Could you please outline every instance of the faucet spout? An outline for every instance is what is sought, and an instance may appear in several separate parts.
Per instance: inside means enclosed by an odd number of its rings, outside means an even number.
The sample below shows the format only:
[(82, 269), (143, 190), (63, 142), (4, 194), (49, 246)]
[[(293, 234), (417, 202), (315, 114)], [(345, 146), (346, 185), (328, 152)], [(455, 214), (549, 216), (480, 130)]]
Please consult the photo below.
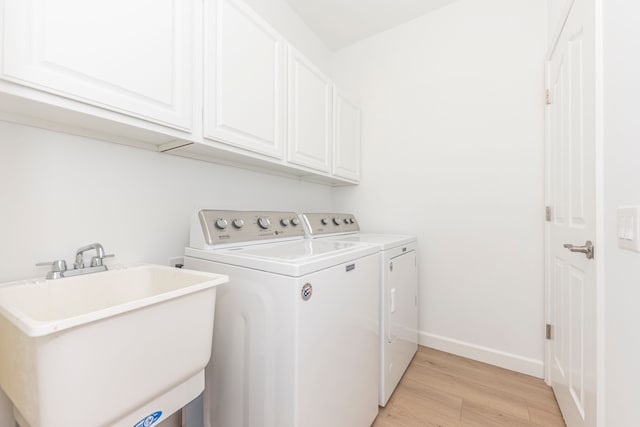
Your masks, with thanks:
[(74, 266), (75, 269), (80, 269), (84, 268), (84, 253), (91, 250), (96, 250), (96, 255), (92, 259), (101, 261), (105, 256), (104, 250), (103, 246), (99, 243), (92, 243), (94, 244), (87, 245), (80, 248), (76, 251), (76, 254)]

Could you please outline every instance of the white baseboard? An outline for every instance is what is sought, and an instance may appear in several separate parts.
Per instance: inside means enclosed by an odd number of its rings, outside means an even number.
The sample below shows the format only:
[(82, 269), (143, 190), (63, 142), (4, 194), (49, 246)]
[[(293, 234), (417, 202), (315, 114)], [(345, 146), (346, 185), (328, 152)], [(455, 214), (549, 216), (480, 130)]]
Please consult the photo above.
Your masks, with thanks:
[(471, 359), (496, 366), (540, 378), (544, 378), (544, 365), (543, 361), (529, 358), (462, 341), (457, 340), (421, 331), (419, 331), (419, 344), (428, 347)]

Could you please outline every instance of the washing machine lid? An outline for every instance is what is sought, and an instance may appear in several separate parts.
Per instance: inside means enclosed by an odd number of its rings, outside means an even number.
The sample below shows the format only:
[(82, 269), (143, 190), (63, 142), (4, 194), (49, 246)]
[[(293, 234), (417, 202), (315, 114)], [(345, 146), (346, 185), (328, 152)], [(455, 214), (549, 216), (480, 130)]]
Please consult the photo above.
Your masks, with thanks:
[(320, 239), (316, 240), (300, 240), (283, 243), (274, 243), (242, 246), (228, 249), (206, 250), (186, 248), (185, 252), (186, 256), (268, 272), (297, 277), (352, 261), (365, 256), (377, 253), (379, 248), (374, 245), (352, 242)]

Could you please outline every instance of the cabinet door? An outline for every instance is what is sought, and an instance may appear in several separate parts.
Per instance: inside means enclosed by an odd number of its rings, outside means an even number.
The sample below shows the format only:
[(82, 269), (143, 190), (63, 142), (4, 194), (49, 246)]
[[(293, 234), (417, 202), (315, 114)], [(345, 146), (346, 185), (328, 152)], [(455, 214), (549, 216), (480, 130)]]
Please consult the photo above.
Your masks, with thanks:
[(284, 154), (284, 46), (282, 37), (248, 7), (238, 0), (212, 0), (205, 3), (205, 70), (204, 127), (205, 137), (281, 159)]
[(2, 78), (52, 93), (183, 130), (190, 130), (192, 123), (192, 0), (114, 0), (97, 2), (80, 0), (4, 0), (2, 54)]
[(360, 132), (361, 126), (361, 110), (354, 104), (345, 98), (336, 90), (335, 101), (335, 130), (332, 169), (332, 175), (339, 177), (356, 181), (360, 180), (360, 152), (361, 136)]
[(289, 48), (288, 105), (288, 161), (292, 163), (315, 169), (324, 172), (330, 172), (330, 150), (333, 138), (332, 125), (332, 94), (333, 90), (331, 81), (318, 70), (294, 48)]

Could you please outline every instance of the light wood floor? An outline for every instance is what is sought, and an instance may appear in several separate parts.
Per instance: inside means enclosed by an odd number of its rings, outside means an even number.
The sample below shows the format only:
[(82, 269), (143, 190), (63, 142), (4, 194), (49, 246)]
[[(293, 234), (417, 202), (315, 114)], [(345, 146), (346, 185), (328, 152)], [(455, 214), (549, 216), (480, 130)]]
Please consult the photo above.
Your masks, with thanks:
[(385, 408), (381, 408), (377, 418), (372, 427), (493, 426), (516, 426), (565, 427), (552, 390), (540, 379), (420, 346), (418, 352)]

